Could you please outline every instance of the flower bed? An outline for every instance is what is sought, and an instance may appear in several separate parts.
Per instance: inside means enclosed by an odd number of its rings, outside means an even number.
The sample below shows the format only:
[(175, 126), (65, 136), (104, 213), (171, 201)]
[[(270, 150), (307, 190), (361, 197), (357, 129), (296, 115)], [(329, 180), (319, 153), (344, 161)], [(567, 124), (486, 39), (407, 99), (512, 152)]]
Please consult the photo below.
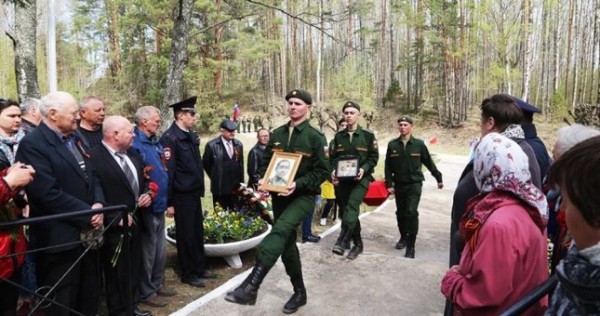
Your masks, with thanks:
[[(231, 267), (240, 268), (242, 265), (239, 253), (256, 247), (272, 228), (268, 223), (272, 223), (270, 216), (270, 200), (267, 192), (256, 192), (242, 184), (238, 190), (239, 200), (233, 210), (225, 210), (218, 205), (212, 212), (205, 211), (204, 216), (203, 228), (204, 228), (205, 255), (215, 257), (224, 257)], [(173, 224), (167, 227), (165, 231), (167, 241), (176, 245), (176, 226)]]

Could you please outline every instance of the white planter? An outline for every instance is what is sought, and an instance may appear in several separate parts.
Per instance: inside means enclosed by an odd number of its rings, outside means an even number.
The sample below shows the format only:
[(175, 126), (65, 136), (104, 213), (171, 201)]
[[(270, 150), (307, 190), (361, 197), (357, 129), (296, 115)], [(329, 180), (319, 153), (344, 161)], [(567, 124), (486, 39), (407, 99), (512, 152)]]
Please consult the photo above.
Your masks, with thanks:
[[(272, 229), (271, 225), (267, 225), (267, 230), (262, 234), (249, 239), (235, 242), (231, 242), (219, 244), (204, 244), (205, 255), (209, 257), (223, 257), (231, 268), (240, 268), (243, 266), (239, 253), (243, 252), (256, 247), (262, 240)], [(168, 226), (165, 230), (165, 236), (167, 241), (176, 246), (176, 240), (168, 236)]]

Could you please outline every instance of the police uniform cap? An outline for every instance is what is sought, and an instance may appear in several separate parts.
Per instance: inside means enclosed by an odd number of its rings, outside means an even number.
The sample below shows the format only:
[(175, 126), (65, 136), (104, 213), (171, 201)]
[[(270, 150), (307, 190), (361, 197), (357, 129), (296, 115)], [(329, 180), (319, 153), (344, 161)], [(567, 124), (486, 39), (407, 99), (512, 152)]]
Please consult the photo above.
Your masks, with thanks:
[(360, 106), (356, 103), (352, 101), (347, 101), (343, 106), (342, 111), (349, 107), (352, 107), (356, 109), (360, 112)]
[(404, 122), (406, 122), (412, 125), (413, 123), (413, 121), (411, 117), (407, 116), (403, 116), (397, 120), (397, 123)]
[(312, 103), (312, 97), (310, 93), (308, 91), (300, 89), (296, 89), (291, 91), (285, 96), (285, 100), (287, 101), (291, 98), (297, 98), (305, 102), (306, 104), (311, 105)]
[(237, 127), (236, 123), (231, 120), (227, 119), (220, 124), (220, 128), (225, 129), (231, 132), (236, 131)]
[(173, 108), (174, 112), (185, 111), (196, 113), (195, 104), (196, 104), (197, 96), (194, 96), (189, 98), (171, 105), (168, 106), (172, 108)]
[(526, 112), (537, 113), (541, 113), (542, 111), (538, 108), (520, 99), (513, 96), (510, 96), (514, 99), (515, 103), (522, 111)]

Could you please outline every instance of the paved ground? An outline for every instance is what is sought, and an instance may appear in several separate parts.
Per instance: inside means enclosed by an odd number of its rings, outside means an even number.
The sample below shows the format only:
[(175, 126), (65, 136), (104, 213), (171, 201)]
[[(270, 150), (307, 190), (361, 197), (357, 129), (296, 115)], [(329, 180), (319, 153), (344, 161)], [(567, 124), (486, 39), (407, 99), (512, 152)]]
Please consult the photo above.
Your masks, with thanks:
[[(447, 269), (450, 216), (453, 192), (459, 176), (466, 162), (466, 156), (439, 155), (438, 169), (443, 173), (446, 187), (439, 191), (432, 176), (427, 171), (420, 207), (420, 232), (417, 239), (415, 260), (403, 258), (404, 252), (393, 248), (399, 237), (395, 220), (395, 202), (389, 199), (377, 210), (361, 217), (365, 252), (354, 261), (332, 254), (331, 249), (339, 232), (339, 224), (323, 233), (321, 242), (317, 244), (298, 244), (302, 259), (304, 279), (308, 294), (308, 304), (300, 309), (295, 315), (439, 315), (443, 314), (444, 299), (439, 290), (440, 281)], [(256, 306), (242, 306), (224, 301), (225, 293), (239, 284), (250, 271), (245, 272), (172, 315), (283, 315), (281, 309), (292, 293), (292, 287), (280, 260), (266, 277), (259, 291)]]

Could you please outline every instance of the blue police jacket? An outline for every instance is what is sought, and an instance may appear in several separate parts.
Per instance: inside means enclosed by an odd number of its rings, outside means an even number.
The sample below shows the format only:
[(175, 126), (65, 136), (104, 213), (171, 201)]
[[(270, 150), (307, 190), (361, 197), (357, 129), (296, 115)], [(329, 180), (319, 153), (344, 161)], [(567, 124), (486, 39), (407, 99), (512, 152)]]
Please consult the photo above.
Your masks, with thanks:
[(144, 172), (145, 175), (149, 173), (150, 180), (158, 185), (159, 189), (157, 194), (149, 208), (153, 213), (161, 213), (167, 210), (168, 188), (169, 183), (166, 164), (164, 162), (163, 148), (156, 137), (150, 138), (136, 127), (134, 131), (135, 133), (135, 137), (133, 141), (132, 149), (142, 156), (146, 170), (149, 166), (152, 170), (149, 172)]

